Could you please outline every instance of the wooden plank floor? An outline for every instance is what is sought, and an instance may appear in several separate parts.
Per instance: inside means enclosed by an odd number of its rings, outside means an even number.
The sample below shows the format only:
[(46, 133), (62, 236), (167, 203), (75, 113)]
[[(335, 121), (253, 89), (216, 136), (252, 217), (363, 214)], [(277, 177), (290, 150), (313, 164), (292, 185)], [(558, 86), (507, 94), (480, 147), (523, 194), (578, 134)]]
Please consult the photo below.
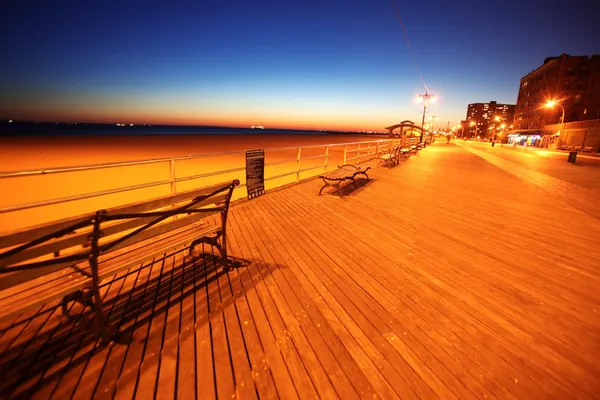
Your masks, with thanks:
[(571, 204), (560, 182), (529, 173), (526, 166), (494, 159), (494, 155), (452, 144), (437, 143), (392, 169), (378, 167), (369, 172), (373, 179), (342, 198), (328, 195), (317, 196), (321, 181), (309, 181), (232, 207), (229, 220), (228, 245), (238, 267), (224, 275), (209, 247), (195, 261), (176, 254), (129, 272), (104, 287), (104, 305), (110, 320), (121, 328), (118, 342), (103, 347), (86, 328), (93, 327), (93, 315), (73, 309), (74, 321), (65, 320), (52, 304), (19, 318), (0, 332), (0, 398), (79, 399), (99, 398), (138, 399), (326, 398), (561, 399), (598, 398), (600, 391), (600, 313), (600, 220), (594, 216), (597, 203), (585, 203), (585, 190), (578, 194), (582, 204)]

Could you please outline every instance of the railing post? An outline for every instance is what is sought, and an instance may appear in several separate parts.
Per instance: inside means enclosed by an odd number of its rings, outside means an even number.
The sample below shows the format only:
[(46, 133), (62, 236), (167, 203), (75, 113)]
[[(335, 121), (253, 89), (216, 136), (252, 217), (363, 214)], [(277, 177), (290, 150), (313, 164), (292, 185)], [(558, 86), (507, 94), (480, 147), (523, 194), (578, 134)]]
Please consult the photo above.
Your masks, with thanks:
[(347, 162), (347, 149), (348, 145), (346, 144), (344, 149), (343, 162), (344, 166)]
[(329, 151), (329, 146), (326, 146), (325, 161), (324, 170), (326, 173), (328, 165)]
[(300, 168), (301, 152), (301, 148), (298, 148), (297, 159), (297, 174), (296, 172), (297, 178), (297, 184), (300, 180)]
[(172, 159), (170, 161), (170, 171), (171, 189), (171, 193), (174, 194), (176, 193), (176, 178), (175, 165), (175, 161), (176, 160)]
[[(170, 163), (170, 172), (171, 194), (176, 194), (176, 177), (175, 164), (175, 160), (171, 158)], [(172, 216), (173, 221), (174, 219), (175, 221), (178, 217), (177, 213)], [(171, 208), (175, 208), (177, 207), (174, 203)]]
[(376, 158), (379, 157), (379, 142), (376, 142)]

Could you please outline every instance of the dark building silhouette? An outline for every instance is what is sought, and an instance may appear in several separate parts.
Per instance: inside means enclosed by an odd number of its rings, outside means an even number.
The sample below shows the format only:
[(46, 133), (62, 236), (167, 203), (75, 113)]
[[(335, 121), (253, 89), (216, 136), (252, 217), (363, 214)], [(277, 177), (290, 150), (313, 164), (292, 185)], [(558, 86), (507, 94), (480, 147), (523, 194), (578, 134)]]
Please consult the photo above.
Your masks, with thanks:
[(545, 125), (559, 123), (563, 111), (559, 106), (555, 106), (551, 109), (544, 106), (549, 100), (557, 101), (564, 107), (565, 113), (564, 122), (587, 120), (600, 118), (600, 55), (586, 56), (570, 56), (564, 53), (558, 57), (549, 57), (544, 60), (544, 64), (522, 78), (520, 84), (513, 124), (515, 130), (542, 130)]
[[(498, 104), (495, 100), (488, 103), (473, 103), (468, 105), (466, 120), (462, 123), (465, 134), (464, 136), (469, 137), (478, 136), (482, 138), (491, 136), (498, 133), (498, 129), (503, 123), (508, 130), (514, 118), (515, 105), (503, 104)], [(470, 126), (472, 122), (474, 125)]]

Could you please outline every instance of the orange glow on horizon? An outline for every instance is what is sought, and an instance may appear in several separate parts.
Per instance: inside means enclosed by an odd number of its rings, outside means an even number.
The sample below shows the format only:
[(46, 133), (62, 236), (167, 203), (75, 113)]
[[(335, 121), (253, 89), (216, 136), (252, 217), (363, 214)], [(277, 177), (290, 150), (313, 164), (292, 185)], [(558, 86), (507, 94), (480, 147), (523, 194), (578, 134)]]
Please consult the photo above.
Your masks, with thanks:
[(249, 113), (240, 113), (234, 116), (228, 115), (217, 115), (211, 118), (202, 118), (187, 112), (175, 113), (163, 112), (160, 117), (155, 113), (144, 110), (131, 110), (107, 114), (104, 110), (87, 111), (75, 110), (68, 114), (63, 113), (52, 110), (41, 110), (33, 111), (28, 110), (19, 112), (9, 112), (11, 119), (42, 122), (58, 122), (103, 123), (111, 124), (118, 123), (141, 125), (187, 125), (218, 126), (248, 128), (252, 126), (260, 125), (268, 129), (330, 130), (349, 131), (371, 131), (384, 132), (385, 128), (396, 121), (379, 121), (374, 118), (370, 121), (359, 120), (355, 117), (318, 115), (294, 116), (260, 116)]
[(68, 98), (54, 97), (47, 99), (40, 98), (19, 104), (0, 104), (4, 110), (7, 119), (47, 122), (64, 122), (148, 125), (189, 125), (218, 126), (248, 128), (259, 125), (269, 129), (328, 130), (362, 132), (386, 132), (385, 127), (407, 120), (418, 121), (419, 107), (402, 109), (393, 109), (369, 108), (350, 103), (342, 105), (336, 102), (327, 101), (302, 104), (269, 102), (253, 104), (245, 101), (233, 102), (215, 98), (208, 100), (180, 97), (156, 99), (150, 96), (142, 98), (114, 98), (98, 96), (93, 98), (93, 106), (90, 105), (90, 99), (75, 96)]

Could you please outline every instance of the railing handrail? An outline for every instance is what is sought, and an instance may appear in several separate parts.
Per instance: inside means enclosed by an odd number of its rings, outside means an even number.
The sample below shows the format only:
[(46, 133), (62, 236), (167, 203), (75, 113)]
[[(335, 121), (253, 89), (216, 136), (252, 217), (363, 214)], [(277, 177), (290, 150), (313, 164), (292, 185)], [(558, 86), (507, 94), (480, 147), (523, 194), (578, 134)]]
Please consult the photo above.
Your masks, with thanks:
[[(172, 161), (190, 160), (193, 159), (214, 157), (245, 153), (247, 149), (235, 151), (201, 154), (149, 159), (131, 160), (127, 161), (77, 165), (73, 166), (42, 168), (27, 170), (0, 171), (0, 179), (38, 175), (44, 175), (69, 172), (93, 170), (93, 169), (112, 168), (148, 164)], [(365, 143), (386, 142), (391, 139), (381, 139), (372, 141), (358, 142), (350, 142), (327, 144), (303, 146), (294, 146), (274, 148), (265, 148), (264, 151), (275, 151), (292, 150), (322, 147), (328, 146), (332, 147)], [(352, 152), (357, 150), (348, 150)]]
[[(26, 203), (16, 204), (0, 207), (0, 214), (79, 200), (83, 200), (96, 197), (162, 185), (171, 184), (171, 192), (176, 193), (176, 183), (213, 176), (243, 171), (246, 167), (242, 166), (187, 176), (177, 177), (175, 173), (175, 161), (187, 160), (237, 154), (243, 154), (246, 150), (182, 156), (130, 161), (42, 169), (23, 171), (0, 172), (0, 178), (14, 178), (30, 176), (42, 176), (53, 173), (61, 173), (91, 170), (96, 169), (121, 167), (163, 162), (169, 162), (170, 179), (143, 183), (129, 186), (48, 199)], [(296, 182), (300, 182), (300, 173), (320, 168), (328, 169), (329, 147), (344, 146), (344, 164), (351, 159), (357, 162), (366, 157), (368, 161), (372, 155), (377, 156), (377, 150), (380, 146), (372, 147), (372, 143), (390, 143), (390, 138), (372, 141), (336, 143), (330, 144), (303, 146), (295, 146), (275, 148), (265, 148), (265, 152), (284, 150), (297, 150), (297, 157), (264, 164), (267, 167), (288, 163), (296, 162), (295, 170), (272, 176), (266, 177), (264, 182), (296, 174)], [(316, 159), (325, 157), (325, 164), (301, 169), (301, 160)], [(302, 150), (307, 148), (324, 148), (326, 153), (302, 157)], [(348, 149), (348, 145), (358, 145), (357, 149)], [(357, 153), (352, 157), (348, 157), (348, 153)], [(360, 146), (368, 143), (367, 147)], [(246, 186), (242, 184), (237, 188)]]

